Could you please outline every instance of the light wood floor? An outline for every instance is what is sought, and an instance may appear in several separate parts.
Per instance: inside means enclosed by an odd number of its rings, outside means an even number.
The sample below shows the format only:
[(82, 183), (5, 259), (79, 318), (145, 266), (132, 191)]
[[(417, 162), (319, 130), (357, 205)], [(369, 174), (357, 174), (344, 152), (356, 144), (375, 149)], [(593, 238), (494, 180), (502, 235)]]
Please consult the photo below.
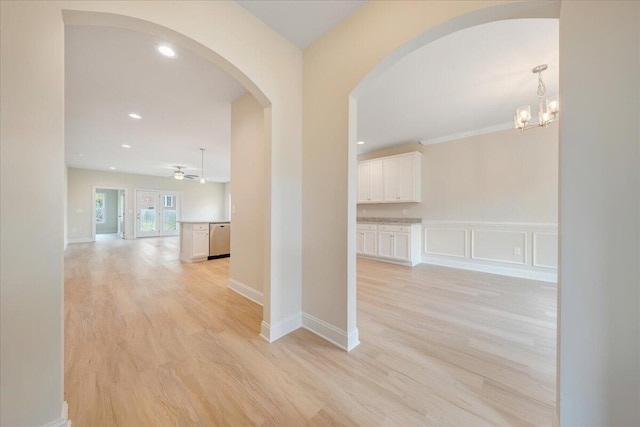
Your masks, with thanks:
[(120, 240), (70, 245), (65, 255), (65, 395), (74, 427), (93, 426), (338, 426), (484, 426), (488, 425), (549, 426), (553, 417), (555, 397), (556, 287), (545, 283), (423, 265), (412, 268), (358, 260), (358, 321), (361, 345), (348, 354), (302, 329), (270, 345), (259, 337), (261, 307), (226, 289), (230, 260), (224, 259), (188, 265), (177, 261), (178, 241), (175, 237), (127, 241)]

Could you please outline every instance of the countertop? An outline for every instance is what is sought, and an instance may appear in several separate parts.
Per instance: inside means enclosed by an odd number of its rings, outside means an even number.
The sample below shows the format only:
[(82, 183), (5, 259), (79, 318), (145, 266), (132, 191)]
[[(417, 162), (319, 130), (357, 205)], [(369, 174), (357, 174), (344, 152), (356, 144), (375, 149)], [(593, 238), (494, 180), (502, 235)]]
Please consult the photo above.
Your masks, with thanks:
[(181, 221), (176, 221), (180, 223), (191, 224), (204, 224), (202, 223), (211, 224), (230, 224), (230, 221), (211, 221), (205, 220), (199, 221), (187, 220), (189, 221), (179, 220)]
[(387, 224), (422, 224), (422, 218), (417, 218), (401, 217), (397, 218), (375, 217), (357, 217), (357, 223), (364, 223)]

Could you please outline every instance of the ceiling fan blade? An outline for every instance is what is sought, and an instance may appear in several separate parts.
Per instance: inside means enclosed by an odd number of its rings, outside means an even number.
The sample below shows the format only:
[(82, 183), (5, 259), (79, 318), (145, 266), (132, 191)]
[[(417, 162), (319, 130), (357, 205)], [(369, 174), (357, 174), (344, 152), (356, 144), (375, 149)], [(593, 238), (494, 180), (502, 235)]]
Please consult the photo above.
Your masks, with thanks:
[(189, 179), (194, 179), (198, 178), (198, 175), (184, 175), (184, 178)]

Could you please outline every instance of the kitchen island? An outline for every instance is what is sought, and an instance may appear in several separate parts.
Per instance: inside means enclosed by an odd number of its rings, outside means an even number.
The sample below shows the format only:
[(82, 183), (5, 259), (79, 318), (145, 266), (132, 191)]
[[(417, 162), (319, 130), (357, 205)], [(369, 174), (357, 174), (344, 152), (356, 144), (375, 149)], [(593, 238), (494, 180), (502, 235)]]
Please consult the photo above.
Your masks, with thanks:
[(198, 262), (210, 259), (230, 256), (229, 249), (230, 225), (230, 221), (179, 221), (180, 225), (180, 259), (186, 262)]

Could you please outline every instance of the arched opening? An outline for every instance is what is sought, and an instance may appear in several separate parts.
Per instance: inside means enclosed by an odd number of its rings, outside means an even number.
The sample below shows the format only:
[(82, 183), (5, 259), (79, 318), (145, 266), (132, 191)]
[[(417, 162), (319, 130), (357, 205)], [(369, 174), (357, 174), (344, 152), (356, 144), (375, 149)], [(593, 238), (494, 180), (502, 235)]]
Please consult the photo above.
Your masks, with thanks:
[[(559, 19), (559, 4), (549, 4), (536, 8), (531, 5), (517, 4), (497, 6), (474, 12), (455, 18), (424, 33), (412, 40), (399, 47), (372, 69), (353, 89), (349, 96), (349, 119), (348, 128), (349, 132), (348, 149), (348, 232), (347, 297), (349, 331), (356, 328), (356, 259), (357, 235), (363, 233), (358, 233), (356, 227), (358, 213), (358, 155), (357, 151), (358, 133), (357, 129), (358, 107), (358, 99), (376, 86), (385, 72), (408, 55), (432, 42), (462, 30), (493, 22), (517, 19), (544, 18), (549, 19)], [(422, 242), (419, 252), (423, 252), (424, 243)], [(422, 228), (419, 233), (424, 236)], [(559, 399), (558, 393), (555, 400)]]

